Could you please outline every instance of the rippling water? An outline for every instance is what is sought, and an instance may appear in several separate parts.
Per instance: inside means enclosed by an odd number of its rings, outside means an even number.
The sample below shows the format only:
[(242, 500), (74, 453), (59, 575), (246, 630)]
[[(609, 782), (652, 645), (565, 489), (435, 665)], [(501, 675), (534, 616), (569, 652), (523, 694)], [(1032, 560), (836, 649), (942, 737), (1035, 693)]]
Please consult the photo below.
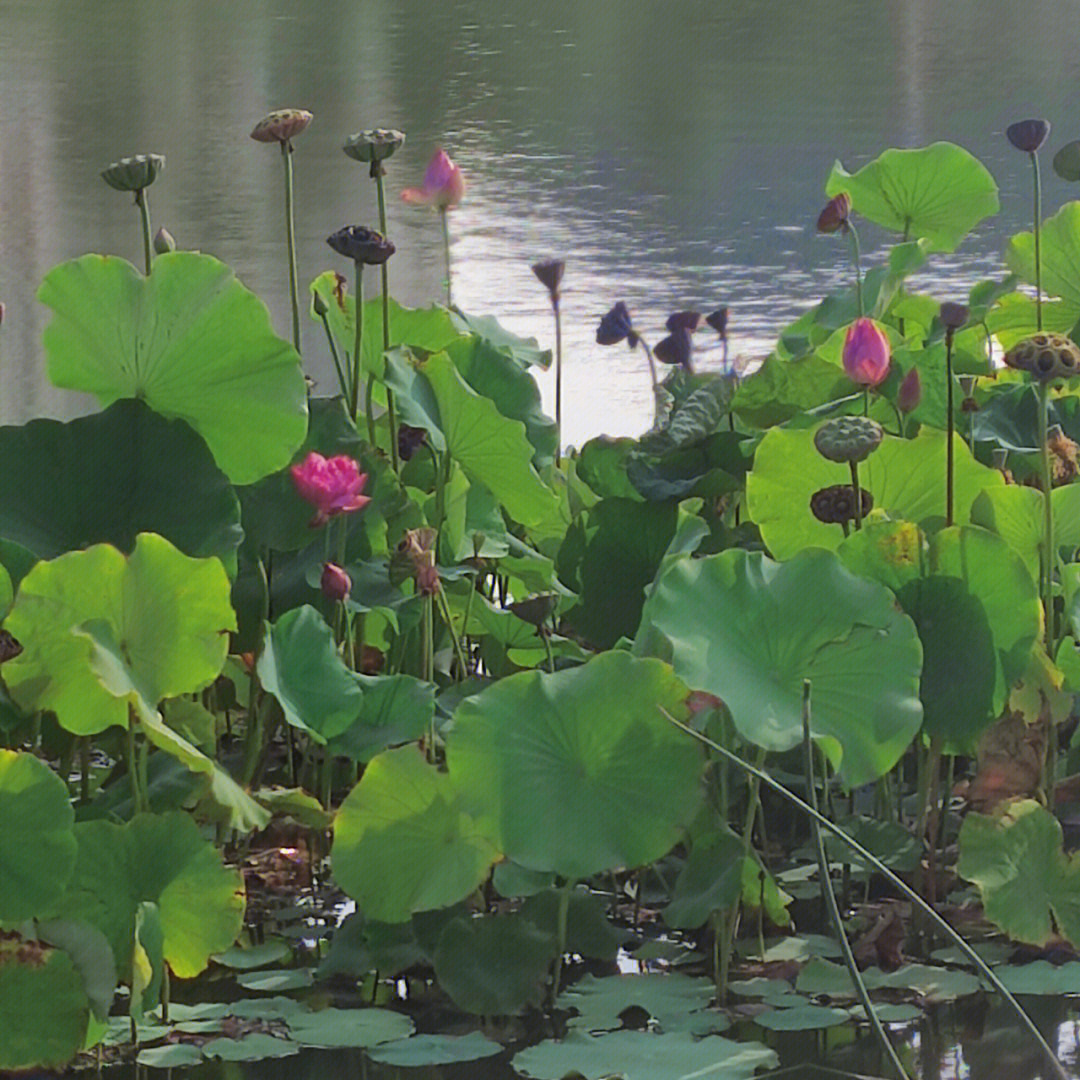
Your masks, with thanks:
[[(317, 3), (106, 0), (0, 1), (0, 297), (8, 307), (0, 341), (0, 421), (18, 423), (36, 414), (67, 416), (89, 407), (83, 398), (48, 386), (39, 342), (47, 314), (33, 294), (51, 264), (93, 250), (141, 258), (137, 212), (97, 177), (108, 161), (136, 152), (165, 153), (168, 168), (149, 193), (154, 223), (167, 225), (182, 245), (226, 259), (268, 303), (280, 332), (289, 333), (279, 153), (247, 138), (253, 122), (274, 106), (305, 106), (316, 114), (295, 155), (301, 278), (341, 265), (323, 239), (342, 224), (375, 222), (374, 194), (365, 170), (339, 152), (343, 136), (366, 126), (398, 126), (409, 139), (389, 168), (392, 291), (406, 303), (423, 304), (441, 296), (438, 216), (400, 204), (396, 192), (418, 182), (433, 146), (444, 144), (470, 179), (467, 199), (453, 215), (456, 302), (473, 313), (495, 313), (512, 329), (550, 343), (553, 332), (545, 294), (528, 269), (537, 257), (565, 257), (566, 437), (576, 443), (598, 432), (635, 433), (649, 421), (648, 372), (640, 355), (595, 345), (595, 320), (616, 299), (625, 299), (642, 328), (654, 338), (671, 310), (729, 304), (734, 348), (750, 357), (767, 352), (778, 329), (846, 274), (844, 244), (813, 232), (827, 172), (836, 156), (855, 169), (885, 148), (950, 138), (978, 154), (1001, 186), (1002, 213), (916, 281), (945, 297), (962, 297), (972, 282), (997, 268), (1007, 235), (1028, 226), (1030, 173), (1002, 135), (1009, 121), (1031, 115), (1052, 120), (1051, 150), (1079, 135), (1080, 23), (1069, 0), (877, 0), (873, 5), (852, 0), (595, 0), (373, 0)], [(305, 364), (328, 393), (333, 381), (323, 341), (312, 324), (305, 329)], [(1047, 214), (1074, 193), (1045, 168)], [(871, 263), (885, 236), (867, 225), (863, 238)], [(698, 362), (707, 368), (718, 356), (706, 348)]]

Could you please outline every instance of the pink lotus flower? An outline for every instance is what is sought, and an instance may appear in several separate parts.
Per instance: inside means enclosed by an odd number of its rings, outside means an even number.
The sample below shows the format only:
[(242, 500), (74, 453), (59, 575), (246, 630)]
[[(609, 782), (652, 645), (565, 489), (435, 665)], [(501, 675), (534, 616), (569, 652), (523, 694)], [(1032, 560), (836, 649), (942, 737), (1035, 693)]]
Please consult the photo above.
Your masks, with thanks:
[(888, 376), (891, 360), (891, 351), (887, 336), (870, 318), (860, 317), (852, 324), (847, 333), (843, 349), (842, 360), (844, 369), (850, 378), (858, 384), (869, 387), (876, 387)]
[(310, 452), (302, 462), (289, 468), (298, 494), (317, 509), (310, 523), (311, 527), (318, 527), (326, 523), (332, 516), (361, 510), (371, 499), (361, 494), (368, 476), (360, 472), (357, 462), (348, 456), (342, 455), (326, 458), (316, 452)]
[(320, 582), (321, 591), (325, 597), (336, 602), (344, 601), (349, 595), (352, 584), (351, 579), (347, 572), (339, 566), (333, 563), (328, 562), (324, 564)]
[(457, 206), (462, 199), (465, 189), (465, 182), (460, 169), (443, 149), (439, 148), (434, 153), (427, 166), (422, 186), (418, 188), (408, 188), (402, 191), (401, 196), (405, 202), (418, 205), (431, 205), (442, 211)]

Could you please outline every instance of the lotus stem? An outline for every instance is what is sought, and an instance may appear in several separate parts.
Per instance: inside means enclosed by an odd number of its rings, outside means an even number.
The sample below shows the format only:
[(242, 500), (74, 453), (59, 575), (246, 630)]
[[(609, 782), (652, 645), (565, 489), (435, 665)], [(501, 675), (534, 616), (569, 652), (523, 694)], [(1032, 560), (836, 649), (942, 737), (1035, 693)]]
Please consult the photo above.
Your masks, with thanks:
[(946, 527), (951, 527), (954, 523), (954, 434), (955, 428), (954, 405), (954, 381), (952, 359), (953, 332), (951, 328), (946, 333), (946, 367), (947, 423), (946, 464)]
[(147, 277), (151, 273), (153, 253), (151, 231), (151, 226), (146, 189), (142, 188), (135, 192), (135, 201), (140, 211), (144, 253), (145, 269)]
[(561, 460), (562, 436), (562, 424), (561, 420), (562, 412), (561, 404), (562, 400), (562, 351), (561, 310), (558, 296), (553, 296), (552, 303), (555, 326), (555, 386), (556, 394), (555, 411), (557, 442), (555, 460), (557, 466)]
[(461, 674), (460, 679), (464, 680), (468, 674), (468, 667), (460, 639), (455, 629), (447, 601), (443, 591), (440, 587), (435, 595), (438, 598), (440, 613), (447, 627)]
[[(382, 303), (382, 336), (384, 353), (390, 349), (388, 263), (384, 261), (380, 268)], [(396, 414), (393, 392), (387, 386), (386, 390), (392, 466), (396, 474), (400, 468)], [(375, 161), (373, 170), (376, 185), (380, 231), (384, 237), (388, 237), (385, 191), (382, 166)]]
[(917, 906), (949, 939), (1004, 1000), (1041, 1050), (1058, 1080), (1071, 1080), (1068, 1073), (1032, 1019), (992, 969), (954, 927), (891, 869), (843, 830), (771, 776), (673, 716), (664, 707), (659, 707), (661, 714), (686, 734), (721, 754), (726, 759), (764, 784), (831, 834), (837, 837), (850, 849), (880, 874), (907, 899)]
[(850, 238), (855, 274), (857, 309), (858, 316), (863, 318), (864, 310), (861, 265), (861, 253), (858, 235), (853, 223), (849, 220), (846, 226), (846, 230)]
[(554, 675), (555, 671), (554, 658), (549, 639), (548, 633), (544, 627), (540, 627), (538, 630), (539, 635), (544, 645), (549, 673)]
[(1033, 151), (1030, 155), (1033, 169), (1033, 222), (1037, 320), (1037, 330), (1042, 331), (1041, 253), (1040, 244), (1041, 212), (1041, 180), (1037, 153)]
[(320, 310), (320, 318), (323, 324), (338, 380), (342, 396), (348, 406), (349, 400), (349, 386), (345, 371), (343, 367), (335, 338), (329, 324), (328, 315)]
[[(856, 963), (845, 929), (832, 884), (828, 859), (820, 826), (813, 820), (812, 830), (825, 905), (853, 985), (880, 1046), (901, 1080), (910, 1080), (874, 1008), (867, 988)], [(807, 679), (803, 681), (802, 714), (804, 769), (809, 802), (814, 811), (818, 810), (813, 758), (814, 750), (810, 732), (811, 704), (811, 681)]]
[[(354, 320), (355, 328), (351, 375), (352, 384), (351, 388), (350, 407), (351, 417), (355, 424), (358, 418), (360, 377), (364, 313), (363, 290), (363, 263), (357, 259), (354, 264), (355, 268), (355, 313)], [(369, 405), (367, 413), (369, 440), (374, 447), (374, 422), (371, 413), (369, 394)], [(367, 379), (370, 385), (370, 372)]]
[(441, 219), (444, 252), (445, 270), (446, 307), (452, 307), (452, 296), (451, 247), (447, 207), (440, 207), (439, 212)]
[(852, 459), (849, 463), (852, 484), (854, 495), (854, 513), (855, 529), (860, 531), (862, 523), (861, 498), (861, 490), (858, 472), (858, 463)]
[(551, 1004), (554, 1007), (559, 991), (561, 981), (564, 956), (566, 949), (569, 902), (575, 883), (568, 880), (559, 891), (557, 917), (557, 950), (552, 981)]
[(1053, 602), (1054, 527), (1052, 501), (1052, 478), (1048, 440), (1050, 380), (1041, 380), (1038, 385), (1038, 434), (1040, 445), (1040, 472), (1044, 497), (1044, 524), (1041, 551), (1041, 587), (1044, 612), (1044, 639), (1048, 654), (1053, 657), (1055, 637)]
[(659, 389), (659, 382), (655, 363), (651, 349), (645, 341), (639, 336), (638, 340), (645, 353), (648, 361), (652, 383), (654, 398), (655, 399)]
[(298, 296), (296, 246), (294, 218), (293, 172), (291, 155), (293, 150), (291, 140), (284, 140), (280, 142), (283, 159), (285, 179), (285, 201), (287, 238), (293, 342), (295, 349), (300, 353), (300, 313)]

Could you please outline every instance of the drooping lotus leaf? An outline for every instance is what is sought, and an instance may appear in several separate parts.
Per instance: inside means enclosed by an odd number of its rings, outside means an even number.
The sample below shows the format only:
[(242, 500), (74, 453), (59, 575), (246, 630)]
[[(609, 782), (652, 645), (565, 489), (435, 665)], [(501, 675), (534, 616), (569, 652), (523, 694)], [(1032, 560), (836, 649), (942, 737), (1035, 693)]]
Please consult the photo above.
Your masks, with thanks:
[(416, 747), (408, 746), (382, 753), (369, 763), (361, 780), (342, 804), (335, 821), (332, 863), (335, 878), (368, 918), (388, 922), (404, 922), (415, 912), (447, 907), (468, 896), (483, 881), (499, 854), (490, 834), (464, 807), (448, 776), (427, 763)]
[(108, 941), (97, 928), (85, 922), (63, 919), (36, 921), (38, 938), (42, 942), (66, 952), (79, 974), (96, 1022), (106, 1022), (113, 1004), (118, 980), (115, 959)]
[(905, 239), (925, 238), (931, 250), (953, 251), (964, 237), (983, 219), (999, 210), (997, 186), (988, 170), (969, 152), (952, 143), (938, 142), (916, 149), (889, 149), (852, 175), (839, 161), (835, 162), (824, 189), (830, 197), (845, 191), (851, 198), (854, 212), (884, 227), (904, 234)]
[(517, 1014), (526, 1004), (539, 1004), (543, 996), (545, 976), (558, 951), (555, 938), (539, 928), (520, 912), (455, 918), (443, 929), (433, 959), (438, 984), (460, 1008), (475, 1014), (489, 1016)]
[(176, 252), (158, 257), (148, 278), (124, 259), (90, 254), (55, 267), (44, 279), (37, 297), (55, 312), (44, 336), (50, 380), (57, 386), (94, 393), (104, 406), (122, 398), (139, 398), (165, 417), (184, 419), (204, 438), (219, 466), (234, 483), (250, 483), (286, 465), (303, 439), (307, 424), (306, 391), (299, 356), (291, 344), (274, 334), (265, 304), (241, 284), (225, 263), (202, 253)]
[(1036, 586), (1022, 560), (1001, 538), (974, 526), (953, 526), (926, 539), (910, 522), (872, 523), (844, 542), (839, 553), (847, 566), (855, 572), (889, 586), (918, 629), (925, 657), (920, 684), (925, 732), (955, 747), (970, 746), (979, 733), (999, 714), (1011, 686), (1024, 673), (1043, 621)]
[(0, 820), (4, 823), (0, 833), (0, 922), (16, 922), (35, 917), (46, 917), (54, 909), (74, 868), (77, 847), (73, 831), (74, 815), (66, 785), (55, 772), (31, 754), (0, 749)]
[(65, 423), (41, 418), (22, 426), (0, 428), (0, 458), (20, 465), (0, 471), (0, 534), (46, 559), (99, 542), (107, 542), (130, 552), (138, 532), (158, 532), (190, 556), (216, 556), (234, 564), (241, 533), (237, 497), (201, 438), (182, 420), (165, 420), (140, 400), (115, 401), (105, 412)]
[(450, 314), (453, 323), (464, 331), (475, 335), (488, 345), (497, 349), (510, 357), (523, 368), (534, 366), (548, 370), (552, 361), (552, 350), (540, 348), (535, 338), (519, 336), (505, 329), (494, 316), (478, 316), (451, 310)]
[[(808, 546), (837, 550), (844, 537), (840, 526), (819, 522), (810, 511), (810, 500), (815, 491), (830, 485), (851, 482), (848, 466), (826, 461), (813, 448), (813, 431), (774, 428), (767, 433), (755, 453), (754, 467), (747, 479), (747, 502), (750, 515), (759, 528), (771, 556), (784, 561)], [(916, 438), (909, 440), (886, 436), (877, 451), (859, 467), (860, 485), (872, 494), (874, 509), (885, 511), (891, 518), (912, 521), (928, 532), (943, 527), (945, 518), (946, 433), (924, 428)], [(954, 504), (956, 522), (968, 522), (972, 503), (981, 490), (1005, 484), (1000, 473), (975, 461), (963, 440), (954, 434), (955, 485)]]
[(694, 928), (702, 926), (713, 912), (733, 907), (740, 897), (742, 890), (743, 861), (746, 856), (746, 845), (742, 839), (726, 829), (713, 834), (707, 834), (696, 838), (688, 858), (676, 881), (671, 901), (663, 913), (664, 922), (672, 928)]
[(0, 935), (0, 1071), (59, 1070), (71, 1062), (82, 1047), (88, 1026), (90, 1007), (80, 976), (67, 952), (15, 936)]
[(487, 1038), (477, 1031), (463, 1036), (432, 1034), (414, 1035), (408, 1038), (382, 1044), (368, 1051), (367, 1056), (377, 1063), (403, 1068), (440, 1065), (471, 1061), (497, 1055), (503, 1051), (502, 1045)]
[(775, 1052), (756, 1042), (735, 1042), (719, 1036), (696, 1039), (688, 1033), (679, 1031), (660, 1034), (635, 1031), (619, 1031), (595, 1036), (572, 1031), (561, 1041), (547, 1040), (517, 1053), (512, 1060), (515, 1071), (535, 1080), (560, 1080), (574, 1074), (593, 1080), (617, 1076), (627, 1080), (696, 1080), (705, 1076), (710, 1080), (749, 1080), (759, 1068), (775, 1068), (779, 1060)]
[(893, 595), (883, 586), (853, 576), (834, 554), (817, 549), (806, 550), (784, 564), (775, 563), (761, 554), (734, 549), (707, 558), (674, 562), (659, 576), (645, 605), (635, 651), (669, 658), (675, 670), (692, 689), (713, 693), (726, 703), (741, 737), (770, 751), (787, 751), (802, 742), (802, 680), (812, 680), (812, 733), (826, 751), (845, 785), (854, 786), (874, 780), (894, 765), (919, 729), (921, 718), (918, 689), (923, 653), (912, 621), (897, 611)]
[(662, 716), (661, 708), (682, 719), (687, 689), (666, 664), (607, 651), (580, 667), (549, 674), (533, 671), (512, 675), (459, 704), (446, 745), (450, 778), (499, 837), (500, 850), (522, 866), (580, 881), (606, 869), (644, 865), (668, 852), (701, 804), (701, 757), (697, 746)]
[(561, 535), (564, 529), (556, 494), (544, 484), (532, 465), (534, 450), (527, 438), (524, 424), (501, 415), (495, 404), (469, 387), (446, 353), (436, 353), (423, 360), (411, 361), (397, 354), (387, 357), (386, 382), (394, 392), (402, 421), (425, 429), (437, 451), (447, 450), (469, 477), (485, 485), (497, 497), (514, 521), (548, 535)]
[[(1071, 201), (1066, 203), (1053, 215), (1042, 222), (1040, 232), (1041, 287), (1048, 295), (1061, 298), (1074, 321), (1080, 312), (1080, 201)], [(1028, 284), (1035, 284), (1034, 233), (1024, 232), (1012, 236), (1005, 257), (1009, 269)]]
[[(38, 563), (25, 577), (4, 626), (22, 643), (24, 652), (4, 665), (4, 678), (15, 701), (25, 709), (52, 709), (63, 727), (76, 734), (95, 734), (112, 725), (127, 726), (128, 701), (105, 688), (94, 665), (92, 637), (109, 637), (128, 665), (131, 677), (146, 702), (152, 706), (164, 698), (192, 692), (209, 685), (221, 670), (228, 650), (227, 632), (235, 629), (228, 577), (217, 559), (195, 559), (182, 554), (163, 537), (141, 533), (129, 558), (112, 546), (103, 544)], [(78, 628), (89, 628), (91, 633), (74, 633)]]
[(65, 917), (84, 920), (102, 931), (109, 941), (123, 978), (130, 978), (139, 904), (156, 904), (163, 936), (162, 955), (176, 976), (189, 979), (206, 969), (211, 955), (222, 952), (234, 943), (242, 927), (245, 897), (243, 880), (238, 870), (225, 867), (217, 849), (202, 837), (191, 816), (181, 811), (159, 815), (139, 814), (124, 826), (105, 821), (91, 821), (76, 825), (79, 854), (64, 906)]
[(991, 815), (970, 813), (960, 829), (958, 874), (978, 887), (986, 917), (1014, 940), (1043, 946), (1053, 939), (1055, 931), (1074, 944), (1080, 943), (1080, 857), (1064, 854), (1061, 826), (1054, 816), (1034, 800), (1022, 799), (1004, 803)]

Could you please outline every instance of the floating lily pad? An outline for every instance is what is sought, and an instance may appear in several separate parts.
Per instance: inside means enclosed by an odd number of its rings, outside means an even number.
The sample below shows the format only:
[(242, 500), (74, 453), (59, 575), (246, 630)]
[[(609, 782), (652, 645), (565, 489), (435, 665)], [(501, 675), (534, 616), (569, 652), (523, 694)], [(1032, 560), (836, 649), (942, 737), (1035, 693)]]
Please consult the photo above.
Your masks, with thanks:
[(259, 945), (249, 946), (235, 946), (213, 957), (214, 962), (223, 966), (242, 971), (260, 968), (276, 963), (289, 957), (291, 953), (291, 947), (287, 942), (280, 940), (271, 940)]
[(1054, 965), (1044, 960), (1037, 960), (1023, 965), (1003, 965), (995, 968), (995, 973), (1009, 990), (1015, 994), (1048, 995), (1080, 994), (1080, 962), (1071, 961), (1061, 965)]
[(181, 1068), (201, 1064), (203, 1060), (202, 1052), (199, 1047), (188, 1043), (174, 1043), (161, 1046), (147, 1048), (139, 1051), (136, 1060), (139, 1065), (163, 1069)]
[(316, 1012), (299, 1012), (286, 1017), (292, 1039), (303, 1046), (329, 1048), (364, 1048), (404, 1038), (413, 1033), (413, 1023), (407, 1016), (387, 1010), (374, 1008), (350, 1010), (329, 1008)]
[(677, 974), (614, 975), (600, 979), (589, 974), (559, 995), (559, 1008), (574, 1009), (577, 1015), (569, 1021), (573, 1028), (583, 1031), (611, 1030), (619, 1027), (621, 1014), (630, 1007), (641, 1008), (666, 1031), (688, 1031), (693, 1017), (705, 1010), (715, 996), (715, 986), (711, 981)]
[(369, 1050), (366, 1055), (375, 1062), (402, 1068), (442, 1065), (476, 1060), (497, 1055), (504, 1049), (501, 1045), (488, 1039), (479, 1032), (472, 1032), (464, 1036), (457, 1036), (433, 1034), (414, 1035), (408, 1038), (382, 1044)]
[(281, 970), (250, 971), (237, 975), (237, 983), (245, 989), (269, 993), (279, 993), (283, 991), (306, 988), (313, 984), (313, 973), (311, 968), (300, 968)]
[(248, 1062), (292, 1056), (300, 1052), (300, 1045), (287, 1039), (275, 1037), (265, 1033), (253, 1032), (240, 1039), (222, 1038), (211, 1040), (202, 1045), (201, 1050), (204, 1057), (223, 1061)]
[(770, 1011), (754, 1015), (754, 1022), (767, 1029), (777, 1031), (797, 1031), (820, 1030), (851, 1021), (851, 1014), (845, 1009), (803, 1003), (790, 1008), (775, 1008)]

